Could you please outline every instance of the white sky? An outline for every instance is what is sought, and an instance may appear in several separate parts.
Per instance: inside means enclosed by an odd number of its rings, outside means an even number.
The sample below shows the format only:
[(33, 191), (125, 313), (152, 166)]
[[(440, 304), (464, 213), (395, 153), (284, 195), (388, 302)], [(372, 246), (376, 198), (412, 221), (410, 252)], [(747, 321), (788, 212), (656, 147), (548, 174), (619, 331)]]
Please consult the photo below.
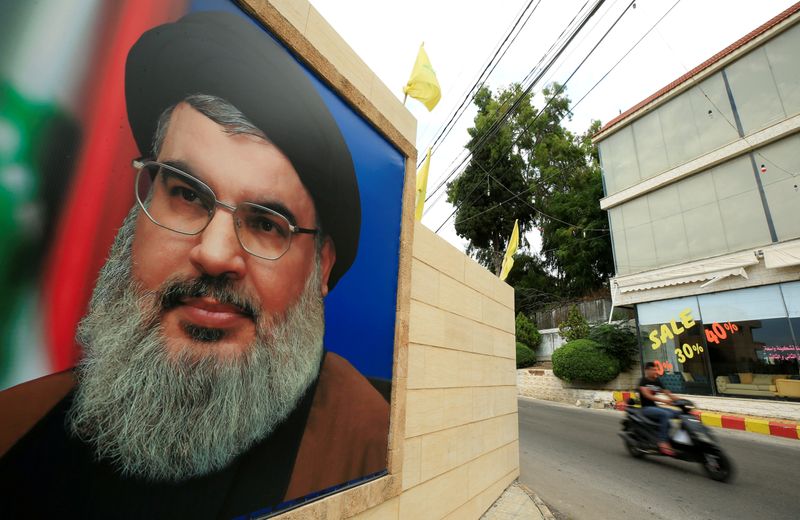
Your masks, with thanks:
[[(432, 113), (413, 98), (405, 103), (417, 120), (417, 147), (420, 158), (466, 94), (501, 41), (529, 0), (403, 0), (310, 0), (314, 6), (375, 73), (402, 100), (402, 87), (407, 80), (422, 41), (441, 84), (442, 99)], [(574, 110), (574, 117), (565, 125), (576, 134), (584, 132), (593, 118), (607, 122), (792, 5), (795, 0), (679, 0), (676, 6), (650, 33)], [(533, 0), (537, 9), (486, 83), (493, 89), (524, 79), (587, 0)], [(575, 104), (674, 4), (677, 0), (638, 0), (568, 83), (566, 92)], [(539, 93), (543, 84), (555, 81), (563, 83), (631, 0), (607, 0), (534, 90)], [(475, 112), (472, 104), (432, 157), (428, 183), (428, 195), (461, 159)], [(454, 210), (443, 197), (429, 199), (422, 223), (435, 231)], [(467, 242), (456, 235), (451, 219), (438, 234), (463, 251)], [(538, 237), (528, 233), (534, 252), (539, 250)]]

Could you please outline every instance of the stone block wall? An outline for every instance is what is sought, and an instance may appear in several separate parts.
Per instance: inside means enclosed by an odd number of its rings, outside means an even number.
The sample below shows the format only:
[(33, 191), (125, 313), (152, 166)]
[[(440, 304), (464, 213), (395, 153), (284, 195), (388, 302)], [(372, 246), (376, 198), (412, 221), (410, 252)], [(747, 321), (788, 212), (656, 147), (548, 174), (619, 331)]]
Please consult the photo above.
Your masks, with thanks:
[(519, 474), (513, 294), (513, 289), (420, 224), (416, 224), (414, 240), (411, 279), (405, 443), (402, 470), (402, 494), (399, 498), (398, 518), (478, 518)]
[(581, 405), (598, 408), (611, 407), (613, 402), (613, 390), (633, 390), (641, 377), (638, 364), (632, 370), (622, 373), (610, 382), (602, 385), (572, 385), (556, 377), (551, 369), (529, 368), (517, 370), (517, 384), (519, 395), (529, 397), (572, 404), (577, 404), (579, 400)]

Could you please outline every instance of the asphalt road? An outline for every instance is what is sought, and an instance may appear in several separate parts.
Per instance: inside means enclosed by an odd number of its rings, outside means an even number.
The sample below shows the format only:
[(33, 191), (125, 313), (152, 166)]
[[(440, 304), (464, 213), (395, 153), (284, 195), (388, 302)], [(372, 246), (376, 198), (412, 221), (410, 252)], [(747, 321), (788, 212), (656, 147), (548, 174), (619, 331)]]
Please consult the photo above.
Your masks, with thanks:
[(699, 464), (657, 457), (631, 458), (617, 434), (624, 412), (585, 409), (543, 401), (519, 398), (519, 410), (521, 481), (539, 495), (558, 519), (584, 520), (609, 519), (770, 519), (800, 519), (800, 441), (731, 430), (713, 429), (718, 440), (733, 462), (736, 473), (729, 483), (719, 483), (708, 478)]

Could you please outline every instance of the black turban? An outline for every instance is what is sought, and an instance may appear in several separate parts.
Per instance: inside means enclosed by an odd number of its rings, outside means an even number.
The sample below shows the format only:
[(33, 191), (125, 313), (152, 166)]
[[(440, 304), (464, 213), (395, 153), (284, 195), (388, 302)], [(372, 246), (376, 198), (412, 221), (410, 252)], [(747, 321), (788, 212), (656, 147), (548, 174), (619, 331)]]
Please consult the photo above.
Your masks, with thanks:
[(167, 108), (194, 94), (205, 94), (220, 97), (235, 106), (283, 152), (292, 164), (312, 198), (323, 230), (334, 242), (337, 256), (328, 284), (331, 289), (354, 262), (357, 251), (361, 218), (359, 192), (351, 156), (338, 126), (310, 79), (288, 52), (248, 19), (232, 13), (216, 12), (196, 12), (188, 15), (176, 22), (158, 26), (144, 33), (132, 47), (127, 57), (125, 86), (128, 117), (132, 132), (142, 156), (149, 155), (159, 116)]

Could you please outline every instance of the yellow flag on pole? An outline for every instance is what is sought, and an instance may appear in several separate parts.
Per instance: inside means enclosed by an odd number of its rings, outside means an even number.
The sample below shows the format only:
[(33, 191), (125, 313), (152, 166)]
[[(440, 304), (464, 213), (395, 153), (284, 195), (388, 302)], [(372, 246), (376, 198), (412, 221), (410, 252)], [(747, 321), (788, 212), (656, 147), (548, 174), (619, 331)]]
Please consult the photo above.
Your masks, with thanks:
[(434, 70), (424, 49), (424, 42), (420, 47), (416, 61), (407, 84), (403, 87), (403, 91), (406, 95), (421, 101), (426, 107), (431, 112), (441, 98), (441, 90)]
[(429, 148), (427, 152), (426, 158), (420, 170), (418, 170), (416, 178), (416, 195), (415, 220), (420, 221), (422, 217), (423, 209), (426, 195), (427, 181), (430, 162), (431, 149)]
[(500, 275), (500, 280), (505, 281), (514, 263), (513, 256), (517, 250), (519, 241), (519, 237), (518, 220), (515, 220), (514, 227), (503, 259), (501, 272)]

